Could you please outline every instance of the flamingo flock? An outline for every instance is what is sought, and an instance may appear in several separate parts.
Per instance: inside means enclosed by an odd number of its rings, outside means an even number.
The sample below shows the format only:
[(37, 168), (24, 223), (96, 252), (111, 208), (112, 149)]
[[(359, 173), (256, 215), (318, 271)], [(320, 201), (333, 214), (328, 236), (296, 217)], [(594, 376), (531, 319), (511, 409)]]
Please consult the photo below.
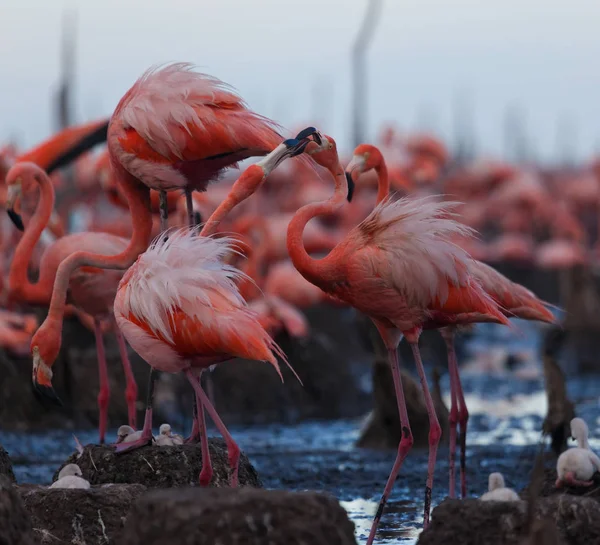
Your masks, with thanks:
[[(22, 152), (11, 147), (0, 149), (0, 195), (11, 221), (2, 223), (3, 310), (0, 316), (7, 330), (0, 341), (8, 350), (31, 352), (33, 385), (39, 395), (60, 402), (52, 386), (53, 368), (61, 349), (63, 319), (72, 314), (95, 333), (100, 383), (98, 398), (100, 443), (105, 441), (109, 390), (103, 336), (109, 332), (116, 334), (125, 375), (129, 421), (114, 448), (120, 454), (152, 443), (154, 371), (184, 374), (195, 392), (193, 429), (185, 442), (199, 442), (202, 454), (201, 486), (209, 485), (213, 476), (204, 416), (207, 411), (227, 443), (231, 486), (237, 486), (240, 450), (199, 382), (204, 371), (237, 357), (269, 363), (280, 376), (280, 364), (291, 366), (273, 337), (283, 330), (295, 338), (311, 335), (302, 309), (321, 303), (353, 308), (371, 318), (388, 350), (402, 430), (396, 458), (379, 504), (367, 543), (374, 541), (380, 518), (413, 440), (403, 392), (397, 349), (403, 337), (411, 345), (429, 417), (429, 454), (424, 503), (424, 527), (428, 525), (435, 464), (441, 434), (419, 349), (420, 334), (427, 329), (438, 329), (446, 342), (451, 390), (449, 496), (455, 497), (457, 428), (460, 432), (460, 495), (466, 496), (466, 443), (468, 416), (454, 346), (455, 332), (476, 322), (491, 322), (510, 327), (510, 317), (553, 323), (555, 317), (542, 300), (496, 271), (489, 263), (512, 260), (552, 269), (590, 263), (596, 257), (599, 224), (584, 219), (597, 217), (600, 203), (600, 165), (564, 172), (549, 172), (494, 162), (454, 165), (443, 143), (428, 135), (404, 136), (388, 127), (378, 146), (365, 143), (356, 147), (351, 158), (340, 157), (335, 139), (310, 126), (287, 139), (278, 124), (252, 111), (230, 86), (181, 62), (147, 70), (124, 95), (110, 118), (64, 129), (33, 149)], [(139, 430), (134, 416), (138, 390), (129, 361), (127, 344), (151, 366), (144, 422)], [(55, 193), (68, 183), (59, 170), (71, 162), (76, 166), (70, 192), (58, 203)], [(25, 312), (30, 305), (47, 307), (47, 316), (41, 325)], [(229, 169), (250, 158), (260, 158), (233, 178)], [(170, 429), (160, 433), (172, 441)]]

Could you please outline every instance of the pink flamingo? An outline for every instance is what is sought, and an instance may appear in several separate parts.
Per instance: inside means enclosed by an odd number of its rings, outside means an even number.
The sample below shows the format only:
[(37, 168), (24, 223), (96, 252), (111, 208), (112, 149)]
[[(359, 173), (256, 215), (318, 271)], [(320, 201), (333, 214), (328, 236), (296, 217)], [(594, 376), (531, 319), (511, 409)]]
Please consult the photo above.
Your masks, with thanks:
[[(238, 291), (236, 281), (242, 273), (233, 267), (224, 263), (223, 259), (232, 249), (231, 239), (197, 236), (197, 229), (182, 229), (170, 233), (168, 238), (160, 236), (124, 275), (115, 300), (114, 311), (117, 322), (131, 346), (155, 369), (171, 373), (184, 372), (195, 391), (197, 406), (206, 408), (227, 443), (231, 475), (231, 485), (236, 487), (240, 451), (199, 384), (199, 378), (203, 370), (215, 364), (236, 357), (269, 362), (281, 376), (276, 356), (285, 357), (257, 320)], [(200, 485), (207, 486), (213, 477), (203, 415), (203, 411), (197, 411), (196, 418), (201, 438), (203, 465), (200, 475)]]
[[(451, 390), (450, 432), (449, 495), (455, 497), (455, 457), (457, 424), (461, 425), (461, 486), (462, 496), (466, 497), (466, 474), (465, 470), (466, 460), (466, 430), (469, 417), (460, 380), (454, 347), (454, 335), (457, 327), (479, 322), (498, 322), (497, 317), (477, 313), (455, 314), (436, 311), (423, 326), (424, 329), (440, 329), (447, 346), (447, 351)], [(548, 322), (554, 322), (554, 316), (534, 294), (522, 286), (512, 282), (492, 268), (474, 259), (470, 267), (470, 272), (490, 297), (498, 304), (505, 316)], [(353, 157), (346, 169), (356, 183), (358, 175), (373, 169), (378, 174), (378, 204), (384, 199), (389, 189), (389, 185), (384, 158), (376, 147), (366, 144), (361, 144), (355, 149)], [(461, 235), (463, 241), (473, 240), (472, 236)], [(455, 241), (457, 237), (450, 237), (449, 241)]]
[(403, 335), (411, 345), (425, 397), (430, 423), (430, 444), (424, 522), (427, 526), (436, 454), (441, 432), (434, 409), (418, 347), (419, 334), (432, 312), (457, 313), (476, 312), (493, 316), (503, 324), (507, 320), (469, 272), (470, 256), (449, 241), (449, 237), (468, 230), (449, 217), (450, 203), (439, 203), (430, 198), (418, 199), (404, 199), (394, 202), (384, 201), (358, 226), (351, 231), (326, 257), (316, 260), (307, 255), (302, 242), (302, 233), (306, 223), (315, 216), (335, 212), (350, 195), (348, 180), (339, 161), (334, 141), (329, 137), (320, 137), (322, 144), (311, 142), (306, 149), (315, 161), (333, 173), (336, 189), (330, 200), (303, 206), (295, 215), (288, 228), (288, 250), (294, 265), (304, 277), (325, 291), (361, 311), (373, 320), (388, 350), (403, 433), (396, 459), (384, 491), (367, 543), (373, 542), (380, 518), (400, 468), (413, 443), (399, 371), (397, 347)]
[[(85, 249), (111, 254), (124, 250), (129, 240), (102, 233), (77, 233), (60, 238), (46, 249), (41, 259), (39, 279), (34, 285), (29, 281), (27, 271), (34, 248), (50, 218), (54, 205), (55, 196), (52, 184), (44, 170), (32, 163), (18, 162), (10, 169), (6, 177), (8, 192), (7, 208), (9, 212), (20, 197), (23, 184), (38, 183), (40, 188), (40, 199), (30, 222), (14, 253), (9, 274), (9, 288), (12, 296), (29, 303), (41, 305), (48, 304), (51, 296), (54, 279), (60, 262), (77, 250)], [(108, 402), (110, 394), (102, 331), (102, 321), (108, 320), (115, 321), (112, 317), (112, 306), (123, 271), (108, 271), (92, 268), (82, 268), (71, 278), (69, 289), (76, 307), (94, 318), (94, 329), (96, 341), (100, 382), (100, 391), (98, 395), (100, 443), (104, 442), (107, 423)], [(127, 348), (121, 332), (115, 327), (116, 336), (126, 380), (125, 396), (127, 401), (129, 424), (135, 427), (137, 387), (127, 353)], [(34, 367), (36, 371), (34, 381), (39, 389), (53, 391), (51, 384), (53, 359), (46, 358), (41, 344), (33, 347)], [(38, 359), (44, 360), (47, 364), (39, 364)]]

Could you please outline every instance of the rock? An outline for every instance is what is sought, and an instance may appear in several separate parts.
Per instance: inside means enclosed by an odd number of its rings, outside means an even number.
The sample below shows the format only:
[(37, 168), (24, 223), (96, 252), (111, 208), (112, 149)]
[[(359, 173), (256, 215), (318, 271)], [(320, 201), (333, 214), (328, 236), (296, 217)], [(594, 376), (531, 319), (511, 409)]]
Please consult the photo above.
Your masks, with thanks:
[(356, 544), (353, 523), (349, 521), (347, 514), (335, 498), (316, 492), (290, 492), (277, 490), (239, 489), (224, 488), (220, 489), (189, 488), (176, 491), (164, 490), (149, 493), (139, 500), (132, 509), (124, 530), (122, 545), (167, 545), (185, 542), (197, 545), (214, 545), (218, 543), (225, 545), (261, 545), (267, 543), (271, 545), (337, 545)]
[[(600, 504), (594, 500), (586, 497), (565, 495), (542, 498), (536, 502), (534, 523), (531, 531), (526, 525), (526, 502), (483, 502), (474, 499), (462, 500), (446, 500), (434, 509), (430, 526), (420, 536), (418, 545), (507, 545), (522, 544), (532, 530), (539, 532), (540, 525), (550, 525), (545, 530), (559, 539), (555, 542), (567, 545), (586, 545), (600, 542)], [(534, 543), (534, 539), (527, 542)], [(552, 545), (547, 542), (543, 545)]]
[[(55, 473), (53, 481), (57, 480), (60, 469), (69, 463), (76, 463), (81, 469), (84, 478), (94, 485), (114, 483), (142, 484), (149, 488), (163, 488), (197, 485), (202, 464), (201, 445), (188, 445), (161, 447), (148, 446), (123, 454), (115, 454), (113, 446), (86, 445), (80, 458), (78, 453), (72, 454)], [(212, 486), (229, 486), (229, 468), (227, 450), (223, 439), (209, 438), (209, 447), (213, 469)], [(258, 474), (245, 455), (241, 453), (239, 465), (239, 486), (263, 487)]]
[(32, 545), (35, 543), (31, 520), (18, 493), (11, 483), (6, 477), (0, 476), (0, 544), (13, 545)]
[(28, 485), (19, 487), (19, 492), (33, 523), (34, 528), (42, 543), (67, 543), (83, 545), (115, 543), (121, 532), (132, 503), (147, 489), (141, 485), (121, 485), (106, 485), (85, 490), (81, 489), (57, 489)]
[(0, 445), (0, 477), (2, 476), (6, 477), (10, 481), (14, 483), (16, 480), (15, 476), (13, 472), (11, 459), (5, 449)]
[[(373, 368), (374, 409), (369, 415), (357, 442), (357, 446), (362, 448), (383, 449), (397, 449), (401, 436), (401, 429), (391, 369), (387, 357), (387, 351), (376, 330), (372, 329), (372, 339), (376, 352), (376, 357)], [(420, 384), (401, 368), (403, 387), (411, 429), (413, 435), (415, 448), (428, 447), (429, 420)], [(443, 402), (439, 389), (439, 375), (438, 382), (430, 389), (438, 418), (442, 431), (442, 441), (448, 436), (449, 424), (449, 413)]]

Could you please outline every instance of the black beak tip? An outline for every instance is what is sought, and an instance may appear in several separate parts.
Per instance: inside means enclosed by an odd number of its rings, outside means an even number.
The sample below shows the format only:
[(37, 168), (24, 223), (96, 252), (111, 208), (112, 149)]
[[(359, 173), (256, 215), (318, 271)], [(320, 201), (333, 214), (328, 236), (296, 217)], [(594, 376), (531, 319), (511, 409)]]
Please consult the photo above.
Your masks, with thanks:
[(298, 133), (295, 138), (299, 140), (310, 137), (311, 136), (318, 132), (316, 128), (312, 127), (308, 127)]
[(345, 175), (347, 180), (348, 190), (347, 198), (348, 202), (351, 202), (353, 197), (355, 186), (355, 184), (350, 174), (351, 173), (346, 172)]
[(9, 217), (15, 226), (15, 227), (21, 231), (24, 231), (24, 225), (21, 216), (12, 209), (7, 209), (7, 212)]
[(63, 407), (63, 403), (56, 393), (52, 387), (45, 386), (33, 381), (32, 383), (33, 391), (34, 395), (38, 401), (44, 405), (52, 404), (59, 407)]
[(194, 219), (195, 225), (200, 225), (202, 222), (202, 217), (200, 212), (199, 211), (195, 211), (194, 214)]

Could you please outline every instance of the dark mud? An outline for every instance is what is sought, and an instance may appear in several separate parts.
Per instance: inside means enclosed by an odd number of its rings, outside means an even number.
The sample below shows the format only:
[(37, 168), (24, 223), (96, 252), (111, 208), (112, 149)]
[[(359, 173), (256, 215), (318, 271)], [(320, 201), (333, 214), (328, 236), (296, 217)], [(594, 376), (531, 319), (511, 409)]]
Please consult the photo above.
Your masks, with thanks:
[(136, 503), (129, 515), (123, 534), (122, 545), (168, 545), (181, 543), (180, 536), (185, 535), (185, 542), (200, 545), (212, 545), (223, 542), (224, 528), (227, 533), (226, 543), (233, 545), (268, 543), (286, 545), (355, 545), (354, 526), (348, 519), (346, 512), (332, 496), (312, 492), (294, 493), (283, 491), (267, 491), (247, 488), (239, 491), (228, 488), (216, 489), (161, 490), (147, 494)]

